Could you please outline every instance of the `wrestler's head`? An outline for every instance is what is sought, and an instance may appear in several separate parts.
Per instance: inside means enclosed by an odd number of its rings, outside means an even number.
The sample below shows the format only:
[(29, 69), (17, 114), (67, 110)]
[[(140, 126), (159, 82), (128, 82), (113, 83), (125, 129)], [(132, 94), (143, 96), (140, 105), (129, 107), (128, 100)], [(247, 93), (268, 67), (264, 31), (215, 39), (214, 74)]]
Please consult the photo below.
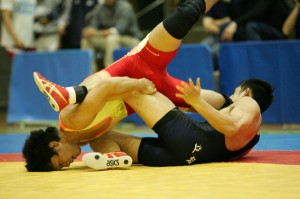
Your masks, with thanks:
[(45, 130), (40, 130), (32, 131), (26, 141), (23, 148), (23, 156), (26, 161), (26, 167), (28, 171), (47, 171), (58, 170), (64, 167), (68, 167), (81, 152), (80, 147), (77, 143), (67, 142), (67, 141), (63, 133), (59, 132), (57, 128), (53, 127), (49, 127)]
[(258, 104), (262, 113), (272, 104), (273, 98), (273, 89), (272, 85), (265, 81), (257, 79), (248, 79), (243, 81), (242, 81), (239, 86), (235, 89), (234, 94), (230, 97), (234, 100), (233, 101), (243, 96), (248, 96), (253, 98)]

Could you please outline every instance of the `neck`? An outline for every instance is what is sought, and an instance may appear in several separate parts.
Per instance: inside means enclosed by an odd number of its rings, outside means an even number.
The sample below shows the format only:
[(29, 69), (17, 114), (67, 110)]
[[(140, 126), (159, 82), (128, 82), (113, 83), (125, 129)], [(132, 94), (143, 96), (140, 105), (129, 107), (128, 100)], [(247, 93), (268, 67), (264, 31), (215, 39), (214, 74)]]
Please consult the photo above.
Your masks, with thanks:
[(74, 133), (76, 132), (69, 133), (61, 132), (60, 139), (61, 137), (61, 141), (66, 142), (77, 144), (81, 143), (80, 142), (80, 134), (78, 133)]

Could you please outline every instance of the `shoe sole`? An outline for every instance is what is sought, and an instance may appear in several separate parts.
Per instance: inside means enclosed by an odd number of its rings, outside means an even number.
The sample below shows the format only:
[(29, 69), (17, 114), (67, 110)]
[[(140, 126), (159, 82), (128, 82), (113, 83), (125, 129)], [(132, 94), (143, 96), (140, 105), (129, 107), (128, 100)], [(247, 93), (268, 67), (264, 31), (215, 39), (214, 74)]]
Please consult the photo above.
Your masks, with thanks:
[(100, 153), (86, 153), (88, 154), (83, 155), (82, 160), (85, 165), (91, 168), (98, 170), (103, 170), (111, 168), (123, 168), (128, 167), (132, 165), (132, 158), (129, 156), (124, 156), (109, 158), (107, 156)]
[(34, 80), (37, 86), (41, 92), (45, 95), (48, 100), (48, 101), (53, 109), (56, 111), (59, 111), (59, 107), (58, 105), (52, 96), (48, 93), (43, 85), (43, 84), (41, 80), (37, 74), (37, 73), (34, 72), (33, 77), (34, 75)]

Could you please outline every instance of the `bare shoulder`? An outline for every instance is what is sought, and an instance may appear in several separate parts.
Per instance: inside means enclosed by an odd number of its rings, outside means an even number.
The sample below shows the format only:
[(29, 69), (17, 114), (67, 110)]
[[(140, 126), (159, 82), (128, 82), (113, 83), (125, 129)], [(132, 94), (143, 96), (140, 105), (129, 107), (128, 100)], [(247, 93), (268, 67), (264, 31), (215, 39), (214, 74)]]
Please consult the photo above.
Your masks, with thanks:
[(255, 106), (259, 108), (259, 106), (257, 102), (251, 97), (242, 97), (242, 98), (238, 100), (238, 103), (242, 105), (252, 106), (255, 107)]
[(247, 111), (249, 111), (253, 113), (256, 112), (256, 113), (260, 113), (260, 109), (258, 104), (253, 98), (249, 97), (244, 97), (240, 99), (236, 102), (236, 106), (237, 106), (241, 109)]

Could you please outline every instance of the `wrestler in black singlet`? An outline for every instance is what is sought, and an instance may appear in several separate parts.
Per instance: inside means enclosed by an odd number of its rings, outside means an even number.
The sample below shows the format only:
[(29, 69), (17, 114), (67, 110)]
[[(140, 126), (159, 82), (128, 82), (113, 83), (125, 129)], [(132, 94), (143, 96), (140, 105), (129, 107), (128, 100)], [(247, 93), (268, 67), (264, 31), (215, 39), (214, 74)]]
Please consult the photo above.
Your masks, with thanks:
[[(175, 108), (170, 111), (160, 120), (156, 123), (153, 129), (159, 136), (156, 138), (143, 138), (139, 147), (138, 158), (139, 163), (149, 166), (166, 166), (187, 165), (191, 164), (228, 161), (235, 159), (244, 155), (251, 149), (252, 149), (259, 140), (259, 136), (258, 134), (243, 148), (237, 151), (230, 151), (226, 148), (225, 141), (225, 136), (212, 127), (208, 122), (197, 122), (190, 118), (183, 112)], [(222, 108), (226, 107), (233, 103), (229, 97), (225, 96), (226, 101)]]

